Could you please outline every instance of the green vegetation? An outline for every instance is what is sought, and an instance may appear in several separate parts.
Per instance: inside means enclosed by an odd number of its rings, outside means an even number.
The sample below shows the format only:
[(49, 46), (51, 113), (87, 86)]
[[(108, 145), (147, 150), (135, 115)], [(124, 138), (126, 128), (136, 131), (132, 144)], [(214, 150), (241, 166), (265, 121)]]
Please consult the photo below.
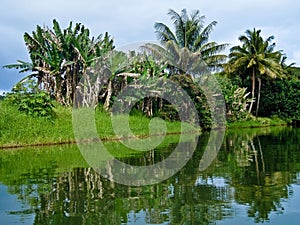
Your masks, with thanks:
[[(254, 29), (253, 31), (247, 30), (245, 35), (240, 36), (239, 40), (243, 43), (242, 46), (236, 46), (231, 48), (231, 52), (229, 56), (229, 61), (227, 64), (227, 68), (229, 72), (239, 76), (247, 74), (251, 74), (252, 88), (252, 98), (255, 99), (255, 90), (256, 78), (258, 81), (258, 93), (257, 98), (256, 111), (255, 115), (258, 116), (260, 97), (262, 80), (261, 77), (263, 76), (267, 76), (271, 78), (282, 77), (284, 74), (283, 68), (280, 62), (282, 55), (279, 51), (274, 51), (275, 43), (270, 43), (274, 38), (272, 35), (265, 40), (260, 36), (261, 30)], [(249, 112), (252, 112), (253, 101), (251, 101)]]
[[(292, 129), (288, 127), (273, 127), (275, 128), (231, 130), (227, 131), (220, 151), (216, 159), (206, 171), (199, 172), (199, 163), (204, 153), (209, 135), (204, 133), (200, 136), (200, 142), (189, 163), (177, 173), (165, 181), (155, 185), (134, 187), (123, 185), (109, 181), (87, 165), (76, 145), (55, 146), (22, 150), (0, 151), (0, 182), (6, 186), (10, 195), (14, 195), (18, 200), (16, 204), (23, 207), (7, 207), (7, 216), (16, 215), (22, 219), (26, 216), (34, 217), (35, 224), (123, 224), (129, 222), (128, 215), (140, 216), (143, 211), (152, 212), (146, 215), (147, 222), (154, 224), (170, 223), (175, 224), (212, 224), (238, 217), (242, 220), (247, 219), (251, 222), (270, 223), (278, 218), (278, 214), (293, 212), (296, 208), (286, 207), (286, 201), (292, 201), (297, 202), (294, 186), (299, 183), (300, 159), (298, 148), (298, 138), (300, 134), (300, 129)], [(126, 163), (133, 165), (138, 161), (142, 166), (150, 162), (159, 162), (165, 154), (175, 151), (171, 141), (163, 149), (134, 157), (122, 158)], [(116, 149), (123, 149), (121, 144), (114, 143)], [(106, 164), (115, 173), (113, 165)], [(235, 213), (239, 209), (239, 216)]]
[(34, 116), (44, 117), (51, 118), (54, 116), (54, 105), (48, 93), (38, 89), (35, 80), (33, 80), (29, 79), (22, 83), (18, 83), (13, 89), (13, 93), (9, 93), (7, 96), (8, 101), (14, 105), (18, 107), (19, 111), (24, 112), (29, 115)]
[[(0, 112), (0, 147), (11, 146), (36, 145), (40, 144), (71, 143), (75, 142), (72, 123), (72, 108), (63, 107), (56, 103), (54, 110), (55, 116), (51, 119), (46, 119), (43, 117), (34, 117), (24, 113), (20, 113), (17, 107), (6, 102), (0, 102), (1, 111)], [(116, 135), (113, 131), (110, 114), (98, 108), (97, 107), (95, 115), (96, 127), (100, 138), (111, 140), (116, 139)], [(129, 121), (133, 134), (140, 136), (147, 136), (149, 132), (149, 125), (150, 119), (145, 116), (139, 115), (131, 115)], [(183, 124), (179, 122), (166, 122), (167, 129), (167, 133), (177, 133), (181, 132), (182, 126)]]
[(72, 126), (72, 122), (71, 109), (67, 108), (57, 105), (54, 110), (56, 118), (54, 120), (46, 119), (42, 117), (31, 116), (24, 113), (20, 113), (17, 106), (12, 105), (6, 102), (1, 102), (0, 121), (0, 146), (13, 145), (33, 144), (49, 142), (51, 143), (53, 142), (70, 141), (74, 140)]
[(74, 99), (76, 87), (84, 72), (96, 59), (101, 57), (106, 54), (114, 48), (113, 41), (107, 33), (106, 33), (95, 38), (90, 36), (90, 31), (78, 22), (74, 27), (71, 21), (68, 28), (62, 30), (59, 24), (56, 20), (53, 20), (53, 29), (46, 27), (43, 28), (38, 25), (31, 35), (26, 32), (24, 35), (24, 39), (31, 61), (32, 62), (26, 62), (19, 60), (17, 64), (7, 65), (6, 68), (15, 68), (20, 70), (20, 72), (32, 72), (20, 81), (34, 78), (37, 80), (37, 84), (39, 88), (47, 93), (58, 102), (63, 105), (71, 106)]
[(170, 9), (168, 13), (170, 16), (174, 26), (175, 30), (173, 33), (168, 26), (163, 23), (155, 23), (154, 27), (156, 31), (158, 39), (159, 39), (162, 45), (168, 48), (168, 45), (175, 45), (179, 49), (185, 49), (193, 53), (197, 53), (206, 64), (210, 68), (216, 68), (220, 67), (222, 62), (226, 61), (226, 55), (220, 53), (229, 45), (225, 44), (218, 44), (215, 42), (209, 42), (209, 36), (212, 31), (214, 26), (216, 26), (217, 20), (210, 23), (204, 28), (204, 22), (205, 16), (200, 16), (199, 10), (194, 11), (190, 16), (187, 14), (187, 10), (183, 9), (179, 15), (176, 11)]
[[(53, 28), (37, 26), (35, 32), (23, 34), (30, 58), (30, 63), (19, 60), (17, 64), (7, 65), (3, 67), (17, 69), (21, 72), (29, 72), (5, 97), (1, 96), (0, 127), (0, 145), (15, 145), (64, 142), (73, 142), (74, 138), (72, 130), (71, 105), (77, 108), (86, 107), (96, 108), (96, 123), (100, 138), (116, 138), (109, 118), (110, 114), (122, 114), (126, 105), (131, 108), (131, 128), (136, 135), (148, 135), (149, 118), (158, 117), (167, 120), (168, 132), (178, 132), (182, 129), (179, 121), (193, 125), (195, 121), (189, 113), (194, 106), (199, 116), (199, 124), (203, 130), (209, 129), (215, 125), (211, 118), (212, 110), (218, 111), (218, 102), (211, 102), (207, 99), (214, 97), (217, 93), (206, 94), (199, 84), (209, 73), (214, 73), (221, 87), (225, 99), (228, 127), (245, 127), (268, 126), (299, 121), (300, 115), (300, 95), (299, 68), (284, 64), (287, 58), (282, 51), (276, 51), (272, 36), (264, 39), (259, 29), (247, 30), (245, 34), (240, 36), (241, 45), (232, 47), (228, 57), (222, 53), (228, 44), (219, 44), (210, 40), (210, 34), (218, 22), (214, 21), (205, 26), (204, 17), (200, 15), (198, 10), (189, 15), (184, 8), (180, 14), (170, 9), (168, 13), (175, 30), (160, 22), (155, 23), (154, 28), (161, 45), (145, 44), (140, 52), (134, 51), (126, 52), (116, 51), (113, 40), (107, 32), (91, 38), (89, 29), (78, 23), (73, 26), (72, 21), (67, 28), (62, 29), (57, 21), (53, 19)], [(186, 91), (193, 102), (179, 102), (178, 108), (163, 96), (165, 92), (175, 98), (181, 95), (180, 88)], [(129, 96), (123, 98), (119, 96), (126, 87)], [(175, 89), (169, 81), (180, 87)], [(179, 112), (187, 116), (180, 119)]]
[(273, 117), (269, 118), (265, 117), (260, 117), (254, 118), (256, 117), (252, 117), (242, 121), (237, 121), (233, 123), (228, 123), (228, 128), (253, 128), (264, 127), (275, 126), (279, 126), (288, 125), (288, 122), (285, 120), (281, 119), (277, 117)]
[(291, 75), (288, 78), (280, 80), (279, 79), (275, 80), (270, 80), (264, 79), (264, 89), (262, 89), (261, 96), (263, 103), (260, 108), (259, 112), (261, 116), (277, 116), (281, 118), (287, 118), (288, 120), (292, 120), (299, 121), (300, 115), (300, 82), (299, 78), (300, 72), (298, 68), (289, 68), (288, 71)]

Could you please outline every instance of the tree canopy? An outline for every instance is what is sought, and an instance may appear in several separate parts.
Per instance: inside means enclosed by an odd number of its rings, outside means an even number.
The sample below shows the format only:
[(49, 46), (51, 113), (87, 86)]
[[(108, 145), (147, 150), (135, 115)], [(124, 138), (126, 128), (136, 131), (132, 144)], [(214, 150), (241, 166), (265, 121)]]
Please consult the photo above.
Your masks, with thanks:
[(158, 38), (162, 45), (166, 45), (170, 42), (172, 42), (180, 48), (185, 48), (194, 53), (197, 52), (201, 58), (212, 69), (220, 68), (222, 63), (224, 62), (227, 56), (224, 54), (219, 54), (229, 45), (225, 44), (219, 44), (213, 41), (209, 41), (209, 37), (214, 27), (217, 23), (217, 21), (213, 21), (206, 26), (204, 24), (205, 16), (201, 16), (199, 10), (193, 11), (189, 17), (186, 9), (183, 9), (180, 14), (175, 11), (170, 9), (168, 13), (174, 26), (174, 32), (166, 24), (159, 22), (155, 23), (154, 27)]
[[(261, 34), (261, 30), (256, 30), (254, 27), (253, 31), (249, 30), (246, 30), (245, 35), (240, 36), (239, 39), (242, 43), (240, 46), (235, 46), (230, 49), (229, 60), (226, 67), (229, 72), (238, 75), (244, 76), (249, 74), (251, 76), (252, 86), (252, 98), (256, 97), (255, 96), (255, 88), (256, 78), (258, 81), (259, 87), (257, 99), (256, 111), (256, 115), (258, 114), (260, 97), (261, 79), (264, 75), (271, 78), (282, 77), (284, 73), (281, 63), (282, 54), (281, 51), (275, 51), (276, 44), (273, 42), (274, 36), (271, 36), (264, 40)], [(248, 111), (251, 112), (252, 110), (253, 100)]]

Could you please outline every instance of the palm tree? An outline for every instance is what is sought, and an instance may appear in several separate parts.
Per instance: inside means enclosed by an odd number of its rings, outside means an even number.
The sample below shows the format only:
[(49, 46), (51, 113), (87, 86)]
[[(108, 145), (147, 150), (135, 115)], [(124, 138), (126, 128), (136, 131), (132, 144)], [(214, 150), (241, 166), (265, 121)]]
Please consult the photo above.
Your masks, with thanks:
[(215, 20), (205, 27), (204, 26), (204, 22), (205, 16), (200, 16), (199, 10), (194, 11), (190, 16), (187, 14), (187, 10), (183, 9), (179, 15), (176, 11), (170, 9), (168, 13), (170, 16), (174, 26), (175, 32), (173, 33), (169, 27), (163, 23), (158, 22), (154, 25), (158, 38), (164, 47), (168, 42), (172, 42), (180, 48), (185, 48), (194, 53), (197, 52), (201, 58), (211, 69), (216, 69), (221, 67), (221, 63), (226, 59), (226, 55), (222, 54), (218, 54), (222, 51), (227, 47), (227, 44), (218, 44), (215, 42), (209, 42), (209, 36), (217, 22)]
[(151, 43), (144, 44), (141, 48), (143, 50), (154, 58), (158, 64), (165, 64), (169, 70), (168, 75), (172, 76), (177, 75), (187, 75), (191, 76), (195, 78), (196, 77), (204, 74), (208, 74), (207, 66), (203, 60), (201, 60), (201, 53), (197, 52), (192, 52), (186, 48), (180, 48), (178, 45), (171, 41), (168, 41), (163, 47), (159, 45)]
[[(275, 43), (272, 43), (274, 36), (270, 36), (265, 41), (261, 36), (261, 30), (254, 29), (253, 31), (249, 30), (246, 30), (245, 35), (240, 36), (239, 39), (243, 44), (240, 46), (235, 46), (230, 49), (229, 61), (225, 67), (229, 73), (242, 74), (251, 74), (252, 88), (252, 97), (254, 100), (255, 94), (255, 90), (256, 78), (258, 81), (258, 92), (256, 110), (256, 116), (258, 115), (260, 99), (261, 79), (264, 75), (270, 78), (282, 77), (284, 73), (281, 63), (282, 54), (281, 51), (274, 51)], [(250, 105), (249, 111), (251, 113), (253, 105), (253, 100)]]

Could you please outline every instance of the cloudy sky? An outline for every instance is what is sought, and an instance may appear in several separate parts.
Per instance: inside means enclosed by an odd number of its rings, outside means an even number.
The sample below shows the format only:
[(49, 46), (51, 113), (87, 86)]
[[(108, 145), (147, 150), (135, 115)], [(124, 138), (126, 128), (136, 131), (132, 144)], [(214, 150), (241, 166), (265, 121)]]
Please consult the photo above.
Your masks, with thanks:
[(117, 47), (139, 41), (155, 41), (156, 39), (153, 26), (155, 22), (163, 22), (171, 26), (167, 11), (171, 8), (178, 12), (185, 7), (190, 12), (195, 9), (199, 9), (201, 14), (206, 16), (206, 24), (214, 20), (219, 21), (211, 36), (211, 40), (221, 43), (228, 43), (232, 46), (238, 44), (238, 37), (243, 34), (245, 30), (254, 28), (261, 29), (264, 37), (274, 35), (278, 50), (283, 50), (287, 55), (290, 62), (295, 62), (298, 67), (300, 63), (300, 1), (294, 0), (182, 0), (79, 0), (2, 0), (0, 11), (0, 27), (1, 31), (0, 40), (0, 92), (4, 90), (11, 90), (13, 85), (26, 74), (20, 74), (15, 70), (2, 69), (3, 65), (15, 63), (18, 58), (27, 62), (28, 56), (23, 39), (24, 32), (32, 32), (37, 25), (45, 25), (51, 27), (54, 18), (60, 22), (62, 28), (68, 27), (69, 21), (80, 22), (90, 29), (93, 36), (97, 36), (107, 31), (113, 36)]

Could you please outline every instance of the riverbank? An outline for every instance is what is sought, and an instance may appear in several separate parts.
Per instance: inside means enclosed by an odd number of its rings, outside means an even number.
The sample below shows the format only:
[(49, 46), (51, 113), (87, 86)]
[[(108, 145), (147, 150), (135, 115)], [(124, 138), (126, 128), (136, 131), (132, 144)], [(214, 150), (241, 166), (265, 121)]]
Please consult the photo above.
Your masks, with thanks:
[[(40, 146), (68, 144), (77, 143), (73, 133), (72, 114), (72, 108), (68, 108), (59, 106), (55, 107), (55, 112), (56, 116), (52, 120), (43, 118), (29, 116), (24, 113), (20, 113), (16, 107), (0, 103), (0, 149), (9, 148), (13, 148), (35, 146)], [(109, 113), (97, 109), (95, 115), (95, 123), (99, 136), (102, 140), (111, 141), (139, 137), (145, 137), (149, 136), (149, 127), (150, 119), (142, 115), (134, 115), (130, 116), (129, 120), (131, 131), (136, 136), (128, 136), (124, 137), (116, 136), (111, 123), (111, 119)], [(262, 127), (287, 125), (288, 123), (278, 118), (258, 118), (242, 122), (228, 123), (227, 128), (232, 129)], [(179, 122), (172, 122), (166, 121), (166, 135), (194, 132), (199, 132), (201, 131)]]
[[(35, 146), (42, 146), (77, 143), (73, 132), (72, 113), (72, 108), (68, 108), (60, 106), (55, 106), (55, 118), (49, 119), (29, 116), (24, 113), (20, 113), (16, 107), (0, 103), (0, 148), (11, 148)], [(130, 136), (124, 137), (116, 136), (111, 123), (111, 118), (109, 113), (97, 109), (95, 113), (95, 125), (100, 138), (108, 141), (132, 138), (137, 137), (147, 137), (149, 134), (149, 127), (150, 119), (141, 115), (133, 115), (129, 117), (129, 122), (131, 130), (134, 136)], [(187, 124), (183, 124), (180, 122), (172, 122), (166, 121), (166, 135), (194, 132), (201, 132)], [(90, 140), (82, 140), (86, 142)]]
[(237, 121), (233, 123), (227, 123), (227, 129), (231, 129), (250, 128), (258, 128), (262, 127), (279, 126), (286, 126), (292, 124), (290, 123), (292, 122), (283, 120), (277, 117), (269, 118), (262, 118), (260, 117), (256, 118), (254, 117), (250, 119), (252, 120), (241, 121)]

